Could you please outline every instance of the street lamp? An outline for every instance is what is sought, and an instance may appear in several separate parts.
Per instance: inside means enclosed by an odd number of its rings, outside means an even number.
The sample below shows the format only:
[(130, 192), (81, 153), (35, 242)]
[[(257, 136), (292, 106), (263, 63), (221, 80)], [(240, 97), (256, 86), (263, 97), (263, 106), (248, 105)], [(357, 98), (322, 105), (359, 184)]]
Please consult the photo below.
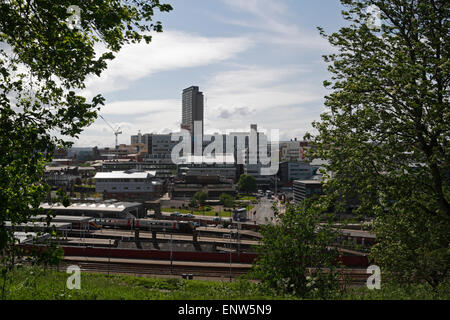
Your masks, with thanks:
[(237, 243), (238, 247), (237, 245), (238, 260), (240, 263), (240, 232), (239, 234), (240, 226), (241, 226), (240, 223), (240, 216), (237, 221), (238, 226), (237, 231)]
[[(172, 256), (173, 258), (172, 240), (172, 233), (170, 233), (170, 266), (171, 264), (170, 270), (171, 268), (171, 273), (173, 273), (173, 261)], [(163, 230), (164, 234), (164, 238), (165, 238), (165, 234), (166, 228), (161, 229)]]
[(232, 280), (232, 231), (230, 228), (229, 233), (230, 234), (225, 234), (224, 232), (223, 237), (224, 239), (228, 237), (230, 241), (229, 246), (229, 275), (230, 283)]
[(171, 269), (171, 273), (173, 273), (173, 249), (172, 240), (173, 230), (170, 235), (171, 235), (170, 242), (170, 257)]
[(229, 250), (230, 256), (230, 283), (232, 280), (232, 241), (231, 243), (232, 235), (232, 231), (230, 228), (230, 235), (229, 233), (230, 243), (230, 252)]
[(111, 250), (111, 239), (109, 239), (109, 243), (108, 258), (108, 278), (109, 280), (110, 270), (110, 266)]

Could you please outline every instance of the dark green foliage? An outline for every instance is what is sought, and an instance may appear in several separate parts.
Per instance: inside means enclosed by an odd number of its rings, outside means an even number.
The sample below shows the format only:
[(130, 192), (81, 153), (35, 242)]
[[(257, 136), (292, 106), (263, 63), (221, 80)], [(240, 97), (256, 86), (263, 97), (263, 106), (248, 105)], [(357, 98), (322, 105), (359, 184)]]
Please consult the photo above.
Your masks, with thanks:
[[(127, 1), (104, 0), (100, 1), (78, 1), (15, 0), (0, 2), (0, 200), (0, 250), (4, 257), (8, 257), (7, 248), (12, 242), (12, 235), (5, 230), (4, 221), (16, 223), (26, 222), (30, 216), (44, 213), (37, 209), (50, 190), (42, 180), (45, 163), (51, 160), (53, 153), (57, 148), (70, 145), (68, 138), (77, 138), (84, 128), (95, 120), (99, 106), (104, 103), (104, 98), (99, 94), (89, 101), (79, 93), (85, 88), (85, 82), (88, 76), (99, 76), (123, 45), (128, 43), (151, 40), (150, 31), (161, 32), (162, 28), (160, 23), (151, 21), (155, 10), (170, 11), (171, 7), (156, 0), (142, 1), (135, 0)], [(78, 5), (82, 11), (81, 22), (82, 30), (70, 29), (65, 21), (71, 14), (66, 11), (70, 5)], [(106, 52), (100, 55), (95, 53), (95, 47), (99, 45), (103, 45)], [(64, 205), (68, 205), (68, 200), (61, 199)], [(58, 256), (51, 255), (51, 260)]]
[(198, 207), (198, 203), (197, 200), (193, 199), (189, 202), (189, 206), (193, 208), (197, 208)]
[[(324, 83), (330, 90), (325, 103), (329, 110), (321, 116), (321, 121), (314, 124), (319, 133), (315, 138), (311, 156), (328, 160), (327, 170), (333, 173), (325, 182), (324, 189), (335, 211), (343, 211), (351, 199), (360, 204), (357, 213), (375, 217), (374, 231), (379, 241), (372, 251), (374, 260), (382, 269), (383, 274), (389, 274), (400, 281), (417, 281), (421, 279), (435, 285), (447, 276), (450, 266), (450, 121), (449, 84), (450, 2), (445, 0), (390, 0), (386, 1), (366, 0), (342, 0), (347, 9), (342, 14), (351, 24), (330, 35), (321, 32), (336, 49), (336, 53), (326, 56), (332, 78)], [(368, 28), (366, 9), (369, 5), (377, 5), (381, 11), (382, 27), (377, 29)]]
[(337, 289), (337, 270), (335, 264), (338, 260), (337, 250), (332, 247), (337, 237), (337, 233), (331, 228), (331, 224), (327, 222), (327, 217), (321, 214), (318, 206), (314, 205), (309, 207), (305, 205), (300, 207), (289, 207), (285, 214), (281, 215), (279, 222), (275, 225), (270, 224), (262, 228), (261, 232), (263, 236), (260, 255), (254, 269), (255, 275), (270, 287), (281, 293), (290, 294), (300, 297), (310, 297), (315, 296), (325, 298)]
[(256, 180), (253, 176), (244, 174), (240, 176), (240, 178), (238, 182), (238, 190), (247, 194), (251, 193), (256, 192), (257, 188)]
[(194, 200), (202, 205), (205, 203), (208, 197), (207, 193), (203, 191), (199, 191), (195, 193), (193, 199)]
[(234, 206), (234, 198), (230, 195), (226, 193), (222, 193), (219, 198), (222, 205), (226, 206), (224, 207), (229, 207), (229, 208)]

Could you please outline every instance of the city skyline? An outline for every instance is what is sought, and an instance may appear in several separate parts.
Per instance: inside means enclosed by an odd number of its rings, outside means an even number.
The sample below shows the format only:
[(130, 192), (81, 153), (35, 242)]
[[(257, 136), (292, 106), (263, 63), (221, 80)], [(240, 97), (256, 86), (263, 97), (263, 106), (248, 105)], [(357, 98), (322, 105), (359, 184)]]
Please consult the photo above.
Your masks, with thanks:
[[(322, 85), (328, 74), (322, 56), (332, 50), (326, 40), (320, 37), (317, 26), (322, 26), (329, 32), (335, 31), (345, 23), (337, 10), (331, 10), (324, 14), (313, 1), (298, 1), (286, 0), (275, 4), (265, 0), (253, 1), (244, 3), (232, 0), (204, 1), (177, 1), (173, 3), (174, 10), (170, 15), (158, 14), (157, 19), (163, 22), (164, 33), (154, 35), (151, 45), (126, 45), (102, 77), (90, 80), (84, 94), (88, 98), (97, 93), (104, 93), (106, 102), (100, 113), (116, 127), (120, 126), (124, 133), (119, 138), (119, 144), (129, 143), (129, 136), (137, 134), (139, 130), (144, 133), (166, 133), (178, 131), (181, 124), (182, 90), (191, 86), (199, 86), (204, 94), (205, 134), (229, 129), (245, 129), (252, 123), (257, 123), (263, 129), (280, 129), (280, 140), (301, 139), (305, 133), (312, 130), (311, 121), (318, 120), (324, 109), (323, 103), (326, 92)], [(110, 147), (114, 145), (114, 135), (105, 123), (98, 119), (84, 131), (74, 145), (78, 147)], [(333, 9), (343, 9), (338, 2), (328, 1)]]

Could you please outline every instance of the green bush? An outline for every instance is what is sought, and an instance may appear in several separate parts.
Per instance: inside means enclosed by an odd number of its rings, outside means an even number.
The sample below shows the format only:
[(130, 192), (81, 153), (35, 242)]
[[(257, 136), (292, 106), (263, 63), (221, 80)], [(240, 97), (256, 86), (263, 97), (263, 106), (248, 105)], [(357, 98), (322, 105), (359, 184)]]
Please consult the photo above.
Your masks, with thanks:
[(189, 204), (190, 207), (193, 208), (197, 208), (198, 206), (198, 202), (194, 199), (192, 199)]
[(257, 187), (256, 180), (253, 176), (249, 175), (242, 174), (238, 182), (238, 190), (247, 194), (251, 193), (256, 191)]
[(224, 205), (226, 207), (233, 207), (234, 205), (234, 198), (230, 195), (226, 193), (222, 193), (219, 198), (222, 205)]
[(204, 204), (208, 198), (208, 194), (206, 192), (202, 191), (199, 191), (195, 193), (193, 199), (195, 200), (202, 205), (204, 205)]
[[(274, 289), (279, 294), (290, 294), (301, 297), (308, 297), (319, 296), (325, 299), (338, 288), (337, 270), (333, 263), (338, 259), (337, 249), (330, 249), (338, 235), (331, 227), (331, 221), (325, 222), (319, 208), (313, 207), (307, 207), (305, 202), (305, 206), (289, 207), (276, 225), (270, 224), (262, 227), (260, 231), (263, 236), (259, 250), (259, 256), (253, 270), (255, 276), (261, 279), (263, 283)], [(321, 267), (329, 269), (330, 273), (325, 274), (320, 271)]]

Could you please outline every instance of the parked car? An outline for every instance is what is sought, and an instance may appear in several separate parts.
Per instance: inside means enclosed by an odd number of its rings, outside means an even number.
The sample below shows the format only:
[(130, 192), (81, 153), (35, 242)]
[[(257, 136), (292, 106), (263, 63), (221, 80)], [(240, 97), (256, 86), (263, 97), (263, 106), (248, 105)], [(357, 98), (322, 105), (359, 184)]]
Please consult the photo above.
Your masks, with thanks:
[(172, 217), (182, 217), (182, 214), (179, 212), (173, 212), (173, 213), (169, 215)]
[(195, 216), (193, 214), (189, 213), (190, 214), (186, 214), (185, 217), (188, 218), (194, 218)]

